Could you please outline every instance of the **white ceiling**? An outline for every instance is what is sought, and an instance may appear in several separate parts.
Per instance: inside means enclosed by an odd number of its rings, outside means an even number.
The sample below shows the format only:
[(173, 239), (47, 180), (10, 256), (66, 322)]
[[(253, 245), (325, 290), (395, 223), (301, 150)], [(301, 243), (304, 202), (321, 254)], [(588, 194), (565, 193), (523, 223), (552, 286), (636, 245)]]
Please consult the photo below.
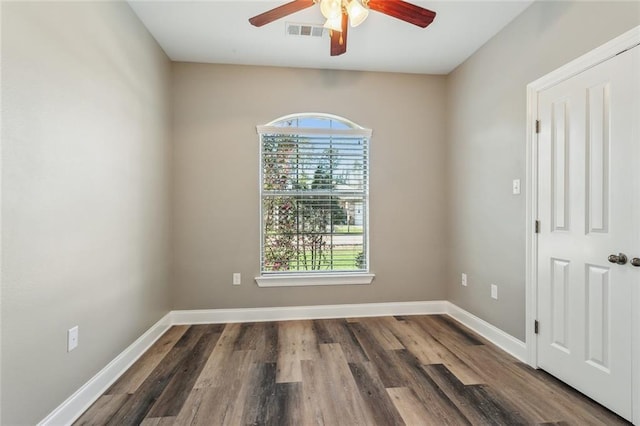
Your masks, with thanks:
[(409, 0), (414, 4), (433, 10), (438, 14), (433, 23), (424, 29), (373, 11), (361, 26), (349, 29), (347, 54), (331, 58), (329, 51), (330, 43), (328, 34), (320, 38), (285, 35), (285, 22), (323, 24), (323, 18), (317, 5), (258, 28), (249, 24), (247, 19), (291, 0), (252, 0), (214, 0), (204, 1), (128, 0), (131, 7), (171, 59), (175, 61), (296, 67), (437, 74), (447, 74), (460, 64), (531, 4), (532, 0), (491, 1), (475, 0), (468, 1), (442, 0)]

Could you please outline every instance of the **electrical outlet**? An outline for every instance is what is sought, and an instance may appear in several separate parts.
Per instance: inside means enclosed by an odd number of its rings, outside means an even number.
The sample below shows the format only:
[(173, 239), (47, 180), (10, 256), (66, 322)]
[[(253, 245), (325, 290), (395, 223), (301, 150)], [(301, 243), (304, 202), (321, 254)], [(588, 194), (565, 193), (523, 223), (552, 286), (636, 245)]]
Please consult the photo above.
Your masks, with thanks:
[(241, 283), (241, 273), (234, 273), (233, 276), (233, 285), (240, 285)]
[(498, 298), (498, 289), (497, 285), (493, 284), (491, 284), (491, 298), (495, 299), (496, 301)]
[(521, 184), (520, 179), (514, 179), (512, 182), (512, 191), (513, 195), (519, 195), (521, 192)]
[(466, 273), (462, 273), (461, 276), (461, 285), (463, 286), (467, 286), (467, 275)]
[(70, 352), (75, 349), (78, 345), (79, 331), (78, 326), (74, 326), (74, 327), (68, 330), (67, 337), (67, 351)]

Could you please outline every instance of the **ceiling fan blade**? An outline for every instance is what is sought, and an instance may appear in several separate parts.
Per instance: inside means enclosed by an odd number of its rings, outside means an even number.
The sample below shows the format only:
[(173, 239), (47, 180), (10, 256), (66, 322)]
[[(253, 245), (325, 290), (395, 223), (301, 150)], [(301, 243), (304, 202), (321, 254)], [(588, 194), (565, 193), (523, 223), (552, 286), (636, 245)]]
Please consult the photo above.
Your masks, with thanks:
[(369, 0), (368, 4), (369, 8), (376, 11), (418, 26), (424, 28), (431, 24), (435, 17), (436, 13), (428, 9), (423, 8), (401, 0)]
[(249, 22), (256, 27), (260, 27), (281, 18), (302, 10), (312, 6), (315, 4), (314, 0), (295, 0), (253, 17), (249, 19)]
[(338, 56), (346, 53), (347, 47), (348, 18), (348, 14), (344, 13), (342, 15), (342, 32), (335, 31), (331, 31), (331, 47), (330, 51), (332, 56)]

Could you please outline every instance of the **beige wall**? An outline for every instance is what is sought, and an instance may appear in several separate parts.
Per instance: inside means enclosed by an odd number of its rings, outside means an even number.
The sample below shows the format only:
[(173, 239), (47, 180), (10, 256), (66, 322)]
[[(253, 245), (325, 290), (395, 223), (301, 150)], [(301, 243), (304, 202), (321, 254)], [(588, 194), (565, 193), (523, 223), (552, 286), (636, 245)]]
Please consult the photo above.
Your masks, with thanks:
[[(42, 3), (2, 3), (2, 256), (2, 425), (35, 424), (80, 387), (169, 310), (167, 269), (170, 118), (170, 62), (125, 3), (110, 2)], [(66, 329), (79, 324), (79, 346), (74, 352), (66, 353)]]
[[(547, 2), (535, 3), (456, 70), (448, 78), (448, 175), (450, 199), (447, 210), (451, 217), (449, 233), (452, 243), (447, 284), (449, 300), (516, 337), (525, 340), (525, 193), (519, 196), (511, 195), (511, 180), (517, 178), (522, 179), (524, 189), (525, 165), (526, 88), (528, 83), (617, 36), (640, 23), (640, 2)], [(490, 298), (490, 283), (499, 285), (499, 298), (496, 302)], [(461, 272), (468, 273), (469, 285), (465, 288), (460, 285)]]
[[(427, 300), (443, 299), (445, 221), (444, 190), (444, 77), (394, 74), (175, 63), (173, 91), (174, 101), (174, 170), (173, 307), (177, 309), (228, 308)], [(370, 213), (371, 269), (377, 275), (372, 285), (289, 288), (258, 288), (253, 279), (259, 272), (259, 205), (258, 186), (259, 156), (256, 126), (295, 112), (327, 112), (345, 117), (373, 130), (371, 145), (371, 190)], [(242, 286), (231, 286), (232, 272), (242, 272)]]

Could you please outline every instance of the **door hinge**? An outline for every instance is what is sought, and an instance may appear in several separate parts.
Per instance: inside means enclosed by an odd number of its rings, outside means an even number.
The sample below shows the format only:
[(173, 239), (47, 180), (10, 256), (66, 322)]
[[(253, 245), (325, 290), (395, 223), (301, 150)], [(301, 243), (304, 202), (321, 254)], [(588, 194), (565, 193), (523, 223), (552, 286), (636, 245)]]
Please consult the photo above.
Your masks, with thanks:
[(536, 134), (539, 134), (540, 132), (540, 120), (536, 120), (535, 125), (535, 130)]
[(541, 221), (537, 220), (535, 222), (535, 233), (540, 233), (540, 222)]
[(539, 330), (539, 324), (538, 320), (534, 320), (534, 333), (537, 334), (538, 334)]

